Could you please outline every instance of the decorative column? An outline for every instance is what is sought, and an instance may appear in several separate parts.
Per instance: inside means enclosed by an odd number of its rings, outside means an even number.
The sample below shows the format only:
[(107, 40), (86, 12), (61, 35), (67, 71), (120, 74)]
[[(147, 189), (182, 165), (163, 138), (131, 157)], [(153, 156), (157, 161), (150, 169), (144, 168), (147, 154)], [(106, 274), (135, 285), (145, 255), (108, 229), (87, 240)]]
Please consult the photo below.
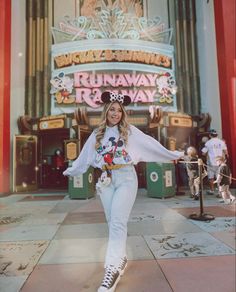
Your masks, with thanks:
[(176, 31), (176, 70), (178, 91), (177, 95), (178, 105), (178, 109), (183, 112), (190, 114), (196, 115), (200, 113), (199, 77), (197, 62), (196, 37), (196, 29), (195, 25), (196, 21), (195, 12), (195, 0), (175, 0), (175, 13), (176, 25), (175, 23)]
[(1, 70), (0, 71), (0, 194), (9, 193), (10, 189), (10, 79), (11, 57), (11, 1), (7, 0), (2, 0), (0, 3), (0, 66)]
[(27, 0), (26, 5), (27, 40), (27, 45), (26, 84), (25, 109), (25, 114), (34, 117), (39, 117), (50, 114), (49, 73), (49, 50), (51, 42), (49, 35), (49, 24), (48, 17), (49, 5), (48, 0), (40, 1), (42, 0)]
[(30, 116), (33, 117), (35, 116), (35, 100), (33, 94), (34, 96), (35, 82), (35, 28), (35, 19), (34, 15), (33, 2), (32, 0), (28, 0), (26, 3), (26, 27), (27, 31), (26, 36), (27, 36), (26, 43), (27, 53), (26, 51), (27, 59), (26, 57), (27, 62), (26, 67), (26, 78), (25, 99), (25, 114)]
[(198, 69), (198, 61), (197, 46), (196, 25), (196, 13), (195, 0), (191, 0), (190, 2), (189, 0), (189, 25), (190, 39), (191, 49), (189, 52), (190, 63), (191, 69), (191, 76), (190, 80), (191, 88), (191, 110), (192, 114), (197, 115), (200, 113), (200, 79)]

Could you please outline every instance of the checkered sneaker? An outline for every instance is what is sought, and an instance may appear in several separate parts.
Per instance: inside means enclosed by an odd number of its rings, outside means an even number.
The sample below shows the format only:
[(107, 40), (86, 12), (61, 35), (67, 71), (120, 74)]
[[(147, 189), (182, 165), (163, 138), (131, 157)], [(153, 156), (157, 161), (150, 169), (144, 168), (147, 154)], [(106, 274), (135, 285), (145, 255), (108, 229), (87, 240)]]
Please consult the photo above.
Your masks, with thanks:
[(126, 257), (122, 258), (119, 264), (118, 269), (119, 272), (121, 276), (123, 275), (125, 270), (127, 266), (127, 263), (128, 261)]
[(105, 273), (104, 278), (97, 292), (111, 292), (115, 291), (116, 286), (118, 283), (120, 279), (120, 274), (118, 270), (113, 266), (109, 266), (105, 268)]

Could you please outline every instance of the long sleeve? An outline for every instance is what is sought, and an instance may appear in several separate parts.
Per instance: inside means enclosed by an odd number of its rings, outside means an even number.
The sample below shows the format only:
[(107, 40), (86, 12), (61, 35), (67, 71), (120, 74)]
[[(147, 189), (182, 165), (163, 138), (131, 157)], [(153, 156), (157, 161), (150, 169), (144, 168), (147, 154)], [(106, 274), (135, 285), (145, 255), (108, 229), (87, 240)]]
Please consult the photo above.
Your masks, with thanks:
[(77, 159), (73, 162), (71, 167), (67, 168), (63, 173), (63, 175), (72, 176), (76, 176), (80, 174), (85, 173), (88, 169), (90, 165), (94, 166), (95, 154), (95, 147), (96, 139), (95, 134), (93, 131), (92, 133), (87, 140), (82, 149)]
[(184, 152), (176, 151), (171, 151), (167, 149), (163, 146), (156, 140), (150, 136), (145, 134), (137, 128), (131, 125), (130, 128), (131, 133), (130, 133), (127, 150), (130, 155), (134, 164), (135, 164), (141, 161), (148, 162), (169, 162), (173, 160), (176, 160), (184, 156)]

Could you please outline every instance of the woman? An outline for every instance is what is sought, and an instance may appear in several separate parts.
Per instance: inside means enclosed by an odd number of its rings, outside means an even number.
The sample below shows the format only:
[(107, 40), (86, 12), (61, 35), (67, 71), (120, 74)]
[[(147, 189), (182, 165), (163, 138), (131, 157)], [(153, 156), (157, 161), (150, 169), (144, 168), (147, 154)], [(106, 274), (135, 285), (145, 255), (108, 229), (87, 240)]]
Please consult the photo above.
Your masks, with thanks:
[(140, 161), (153, 162), (165, 162), (178, 159), (184, 154), (177, 151), (169, 151), (153, 138), (145, 134), (135, 127), (127, 122), (127, 115), (125, 111), (124, 106), (128, 105), (131, 101), (130, 97), (126, 95), (117, 94), (110, 92), (104, 92), (100, 98), (105, 104), (102, 116), (102, 120), (98, 128), (94, 130), (86, 142), (79, 156), (69, 168), (63, 173), (64, 175), (73, 176), (86, 172), (89, 166), (100, 168), (103, 172), (96, 186), (101, 199), (109, 229), (109, 238), (105, 262), (105, 276), (97, 292), (114, 291), (117, 284), (127, 265), (126, 251), (127, 229), (127, 222), (136, 197), (138, 186), (137, 178), (134, 166)]

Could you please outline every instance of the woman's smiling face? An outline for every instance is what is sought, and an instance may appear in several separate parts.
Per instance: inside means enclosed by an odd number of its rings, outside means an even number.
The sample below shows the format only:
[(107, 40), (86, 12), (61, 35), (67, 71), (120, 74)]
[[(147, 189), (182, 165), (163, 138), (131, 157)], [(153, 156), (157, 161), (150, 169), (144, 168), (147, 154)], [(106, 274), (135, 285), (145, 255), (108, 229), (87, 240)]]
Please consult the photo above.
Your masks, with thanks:
[(107, 113), (107, 123), (109, 127), (115, 126), (116, 125), (121, 121), (122, 115), (123, 114), (122, 109), (119, 103), (117, 102), (113, 102), (115, 103), (112, 103)]

